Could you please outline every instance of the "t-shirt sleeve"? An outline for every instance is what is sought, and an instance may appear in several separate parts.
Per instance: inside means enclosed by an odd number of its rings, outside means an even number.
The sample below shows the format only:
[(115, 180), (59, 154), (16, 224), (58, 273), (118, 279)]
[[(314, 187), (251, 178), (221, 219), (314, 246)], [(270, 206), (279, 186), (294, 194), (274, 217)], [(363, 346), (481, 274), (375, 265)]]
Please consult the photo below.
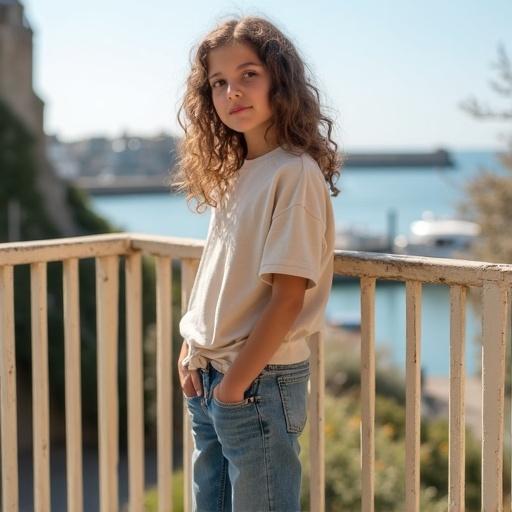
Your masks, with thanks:
[(265, 284), (272, 285), (272, 273), (280, 273), (303, 277), (308, 279), (306, 290), (317, 285), (321, 269), (321, 262), (323, 250), (326, 243), (324, 233), (325, 229), (322, 220), (314, 215), (302, 204), (296, 204), (287, 208), (272, 219), (271, 225), (265, 242), (258, 275)]

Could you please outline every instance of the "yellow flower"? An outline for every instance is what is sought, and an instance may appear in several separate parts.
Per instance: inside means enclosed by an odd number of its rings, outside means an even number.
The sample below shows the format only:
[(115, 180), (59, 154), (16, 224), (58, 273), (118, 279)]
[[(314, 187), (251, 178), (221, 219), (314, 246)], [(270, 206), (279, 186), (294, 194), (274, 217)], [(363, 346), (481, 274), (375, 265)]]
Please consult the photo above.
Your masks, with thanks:
[(350, 417), (348, 423), (349, 427), (353, 430), (359, 429), (360, 427), (360, 416), (356, 415)]
[(379, 470), (385, 468), (386, 466), (386, 465), (382, 459), (375, 459), (375, 464), (374, 462), (375, 470)]
[(394, 433), (395, 435), (395, 430), (393, 425), (389, 423), (387, 423), (382, 426), (382, 430), (385, 436), (389, 438), (393, 437)]

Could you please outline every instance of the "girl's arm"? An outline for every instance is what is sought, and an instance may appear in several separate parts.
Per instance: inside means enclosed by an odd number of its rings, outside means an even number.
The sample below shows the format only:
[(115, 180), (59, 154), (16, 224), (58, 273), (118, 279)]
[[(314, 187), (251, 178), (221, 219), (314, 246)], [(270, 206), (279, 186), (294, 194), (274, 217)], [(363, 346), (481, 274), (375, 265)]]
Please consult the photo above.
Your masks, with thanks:
[(244, 392), (258, 375), (277, 350), (296, 320), (302, 309), (307, 282), (306, 278), (284, 274), (273, 274), (272, 296), (240, 352), (220, 383), (214, 390), (214, 395), (220, 400), (228, 403), (242, 400)]

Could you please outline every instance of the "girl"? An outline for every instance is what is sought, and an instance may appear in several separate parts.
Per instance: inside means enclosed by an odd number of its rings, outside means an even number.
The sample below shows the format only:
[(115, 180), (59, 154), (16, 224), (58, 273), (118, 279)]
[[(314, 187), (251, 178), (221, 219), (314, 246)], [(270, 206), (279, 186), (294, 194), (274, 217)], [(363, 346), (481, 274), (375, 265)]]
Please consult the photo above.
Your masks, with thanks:
[[(212, 206), (208, 234), (186, 312), (179, 324), (184, 341), (178, 362), (180, 380), (191, 421), (194, 442), (193, 463), (193, 509), (202, 512), (220, 511), (251, 512), (295, 512), (300, 510), (301, 469), (298, 440), (307, 420), (307, 386), (310, 373), (307, 337), (322, 328), (333, 275), (334, 222), (328, 184), (335, 197), (339, 191), (332, 183), (341, 163), (336, 144), (330, 138), (333, 122), (320, 111), (318, 91), (306, 76), (303, 62), (289, 39), (272, 23), (261, 17), (249, 16), (226, 21), (207, 34), (196, 50), (178, 120), (186, 133), (179, 147), (178, 170), (171, 184), (192, 198)], [(179, 118), (183, 110), (186, 115), (185, 123)], [(320, 133), (322, 123), (327, 129), (327, 134)]]

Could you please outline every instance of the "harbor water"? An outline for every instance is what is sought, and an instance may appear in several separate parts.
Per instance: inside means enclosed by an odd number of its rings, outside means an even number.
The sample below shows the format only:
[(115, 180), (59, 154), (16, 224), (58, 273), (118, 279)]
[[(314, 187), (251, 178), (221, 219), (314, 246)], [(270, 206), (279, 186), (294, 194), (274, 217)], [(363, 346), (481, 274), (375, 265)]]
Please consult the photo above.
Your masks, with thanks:
[[(455, 151), (451, 153), (455, 166), (451, 168), (344, 168), (336, 185), (342, 192), (332, 199), (337, 228), (350, 226), (376, 233), (386, 233), (389, 212), (394, 211), (396, 218), (396, 234), (407, 234), (411, 222), (420, 218), (423, 211), (428, 210), (439, 216), (457, 216), (458, 205), (465, 197), (465, 184), (484, 168), (500, 174), (505, 172), (493, 151)], [(210, 211), (199, 214), (194, 211), (195, 201), (188, 205), (183, 196), (164, 194), (134, 194), (91, 197), (92, 207), (122, 230), (150, 234), (204, 239), (207, 231)], [(423, 285), (421, 365), (427, 376), (449, 376), (449, 290), (445, 285)], [(396, 365), (404, 370), (405, 354), (405, 287), (402, 283), (378, 281), (376, 297), (376, 345), (388, 348)], [(360, 295), (358, 282), (343, 282), (334, 284), (327, 308), (327, 317), (341, 316), (356, 317), (360, 314)], [(466, 366), (469, 376), (478, 370), (480, 355), (478, 339), (480, 332), (480, 320), (468, 304), (467, 316)]]

